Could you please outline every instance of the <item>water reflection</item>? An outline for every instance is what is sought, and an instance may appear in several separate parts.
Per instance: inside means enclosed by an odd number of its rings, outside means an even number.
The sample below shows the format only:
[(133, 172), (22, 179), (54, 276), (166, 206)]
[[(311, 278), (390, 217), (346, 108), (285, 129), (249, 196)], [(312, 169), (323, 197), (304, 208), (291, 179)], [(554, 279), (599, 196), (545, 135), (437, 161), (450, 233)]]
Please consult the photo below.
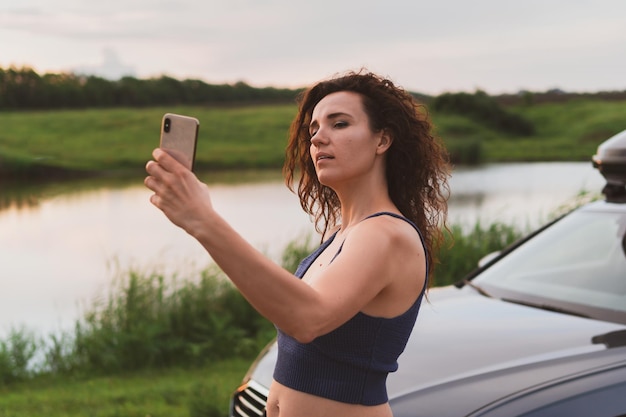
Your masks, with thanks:
[[(43, 201), (61, 195), (67, 196), (86, 193), (97, 190), (108, 189), (118, 189), (140, 185), (144, 175), (143, 171), (127, 175), (105, 175), (56, 181), (52, 179), (44, 179), (37, 181), (0, 179), (0, 211), (11, 209), (24, 209), (36, 207)], [(244, 183), (249, 184), (271, 181), (281, 181), (281, 173), (274, 171), (266, 171), (248, 170), (250, 171), (222, 172), (204, 172), (198, 173), (198, 177), (211, 184), (235, 185)]]
[(41, 200), (42, 197), (40, 191), (41, 187), (37, 187), (25, 182), (6, 182), (0, 183), (0, 212), (9, 209), (23, 209), (37, 206)]
[[(18, 323), (46, 331), (70, 327), (84, 305), (91, 305), (91, 298), (103, 294), (118, 271), (126, 271), (130, 268), (150, 271), (155, 270), (167, 274), (192, 275), (211, 261), (201, 246), (180, 229), (170, 223), (148, 200), (150, 193), (142, 184), (141, 177), (104, 186), (89, 187), (89, 182), (75, 182), (71, 191), (64, 191), (51, 184), (41, 185), (37, 193), (20, 189), (15, 201), (26, 201), (23, 196), (28, 195), (29, 204), (8, 203), (0, 214), (0, 335), (8, 330), (8, 326)], [(260, 250), (278, 259), (279, 250), (292, 239), (310, 228), (308, 217), (301, 212), (296, 197), (283, 186), (279, 173), (260, 173), (243, 183), (229, 184), (229, 177), (211, 184), (214, 204), (237, 229)]]
[[(10, 325), (23, 324), (42, 333), (70, 327), (84, 305), (91, 305), (90, 299), (107, 290), (116, 273), (132, 268), (150, 271), (154, 270), (185, 276), (205, 267), (211, 261), (201, 246), (180, 229), (170, 223), (148, 200), (150, 193), (142, 184), (142, 176), (123, 179), (99, 179), (60, 183), (0, 185), (0, 335), (7, 331)], [(457, 170), (451, 180), (450, 218), (453, 222), (473, 225), (477, 220), (487, 224), (498, 221), (536, 228), (556, 208), (572, 200), (581, 190), (597, 191), (604, 185), (601, 176), (588, 164), (568, 164), (509, 164)], [(214, 205), (242, 235), (260, 250), (277, 259), (288, 242), (313, 231), (310, 219), (301, 210), (297, 197), (287, 190), (278, 172), (250, 172), (236, 178), (231, 174), (200, 174), (200, 178), (210, 183)]]
[(484, 224), (499, 221), (517, 226), (522, 229), (533, 229), (544, 223), (556, 213), (574, 202), (579, 194), (586, 192), (598, 196), (604, 183), (602, 176), (592, 167), (591, 163), (537, 163), (529, 164), (519, 163), (517, 164), (495, 164), (477, 168), (461, 168), (453, 174), (451, 181), (450, 217), (453, 222), (472, 225), (478, 221)]

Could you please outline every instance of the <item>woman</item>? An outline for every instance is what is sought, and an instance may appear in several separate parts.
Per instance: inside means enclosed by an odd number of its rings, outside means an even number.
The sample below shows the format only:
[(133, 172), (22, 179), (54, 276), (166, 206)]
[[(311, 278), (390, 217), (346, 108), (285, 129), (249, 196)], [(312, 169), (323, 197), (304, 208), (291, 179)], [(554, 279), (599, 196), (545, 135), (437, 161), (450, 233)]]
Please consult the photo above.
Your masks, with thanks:
[(447, 155), (443, 147), (432, 135), (430, 122), (412, 96), (389, 81), (371, 73), (350, 73), (316, 84), (302, 95), (298, 114), (292, 124), (284, 169), (289, 187), (299, 178), (298, 192), (303, 209), (315, 217), (317, 230), (323, 234), (323, 244), (300, 264), (295, 277), (259, 253), (238, 235), (213, 208), (208, 188), (164, 151), (157, 149), (147, 167), (146, 186), (152, 190), (151, 202), (171, 220), (198, 240), (251, 304), (278, 328), (279, 353), (266, 411), (268, 416), (331, 416), (388, 417), (392, 415), (387, 399), (385, 383), (387, 374), (397, 369), (397, 358), (403, 350), (412, 329), (435, 262), (435, 256), (447, 212)]

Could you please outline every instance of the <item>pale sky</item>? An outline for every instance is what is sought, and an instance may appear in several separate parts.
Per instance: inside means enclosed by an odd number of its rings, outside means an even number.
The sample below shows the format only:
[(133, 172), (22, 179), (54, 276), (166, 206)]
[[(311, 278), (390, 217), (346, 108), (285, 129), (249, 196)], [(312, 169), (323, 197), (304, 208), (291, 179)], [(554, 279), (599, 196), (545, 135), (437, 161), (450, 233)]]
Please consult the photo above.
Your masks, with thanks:
[(28, 66), (39, 72), (81, 71), (114, 78), (124, 75), (146, 78), (165, 74), (179, 79), (194, 78), (210, 83), (231, 83), (243, 81), (255, 86), (302, 87), (335, 74), (363, 67), (388, 77), (407, 89), (428, 94), (481, 89), (493, 94), (516, 92), (520, 90), (543, 91), (554, 88), (579, 92), (626, 89), (626, 0), (384, 0), (220, 0), (0, 0), (0, 68)]

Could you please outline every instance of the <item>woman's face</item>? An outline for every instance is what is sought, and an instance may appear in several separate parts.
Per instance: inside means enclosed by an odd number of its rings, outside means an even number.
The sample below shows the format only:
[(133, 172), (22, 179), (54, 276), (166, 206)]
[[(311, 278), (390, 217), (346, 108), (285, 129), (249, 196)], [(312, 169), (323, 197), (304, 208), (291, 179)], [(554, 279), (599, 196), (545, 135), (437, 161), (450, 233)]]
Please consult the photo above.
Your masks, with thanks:
[(310, 154), (320, 183), (335, 189), (342, 184), (349, 184), (353, 181), (374, 174), (374, 168), (379, 164), (384, 152), (388, 147), (390, 142), (384, 132), (373, 132), (370, 127), (369, 118), (364, 109), (362, 98), (358, 93), (345, 91), (328, 94), (317, 104), (313, 111), (309, 128), (309, 132), (311, 136), (310, 147)]

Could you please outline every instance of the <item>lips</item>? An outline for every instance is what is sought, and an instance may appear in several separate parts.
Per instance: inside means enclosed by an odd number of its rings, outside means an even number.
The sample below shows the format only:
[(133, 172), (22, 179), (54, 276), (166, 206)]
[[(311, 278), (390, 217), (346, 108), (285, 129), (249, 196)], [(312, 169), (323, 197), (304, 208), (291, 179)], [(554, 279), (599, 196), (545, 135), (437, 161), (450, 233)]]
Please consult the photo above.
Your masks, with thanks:
[(331, 155), (324, 153), (318, 153), (316, 156), (316, 161), (318, 162), (322, 160), (330, 159), (334, 159), (333, 158)]

